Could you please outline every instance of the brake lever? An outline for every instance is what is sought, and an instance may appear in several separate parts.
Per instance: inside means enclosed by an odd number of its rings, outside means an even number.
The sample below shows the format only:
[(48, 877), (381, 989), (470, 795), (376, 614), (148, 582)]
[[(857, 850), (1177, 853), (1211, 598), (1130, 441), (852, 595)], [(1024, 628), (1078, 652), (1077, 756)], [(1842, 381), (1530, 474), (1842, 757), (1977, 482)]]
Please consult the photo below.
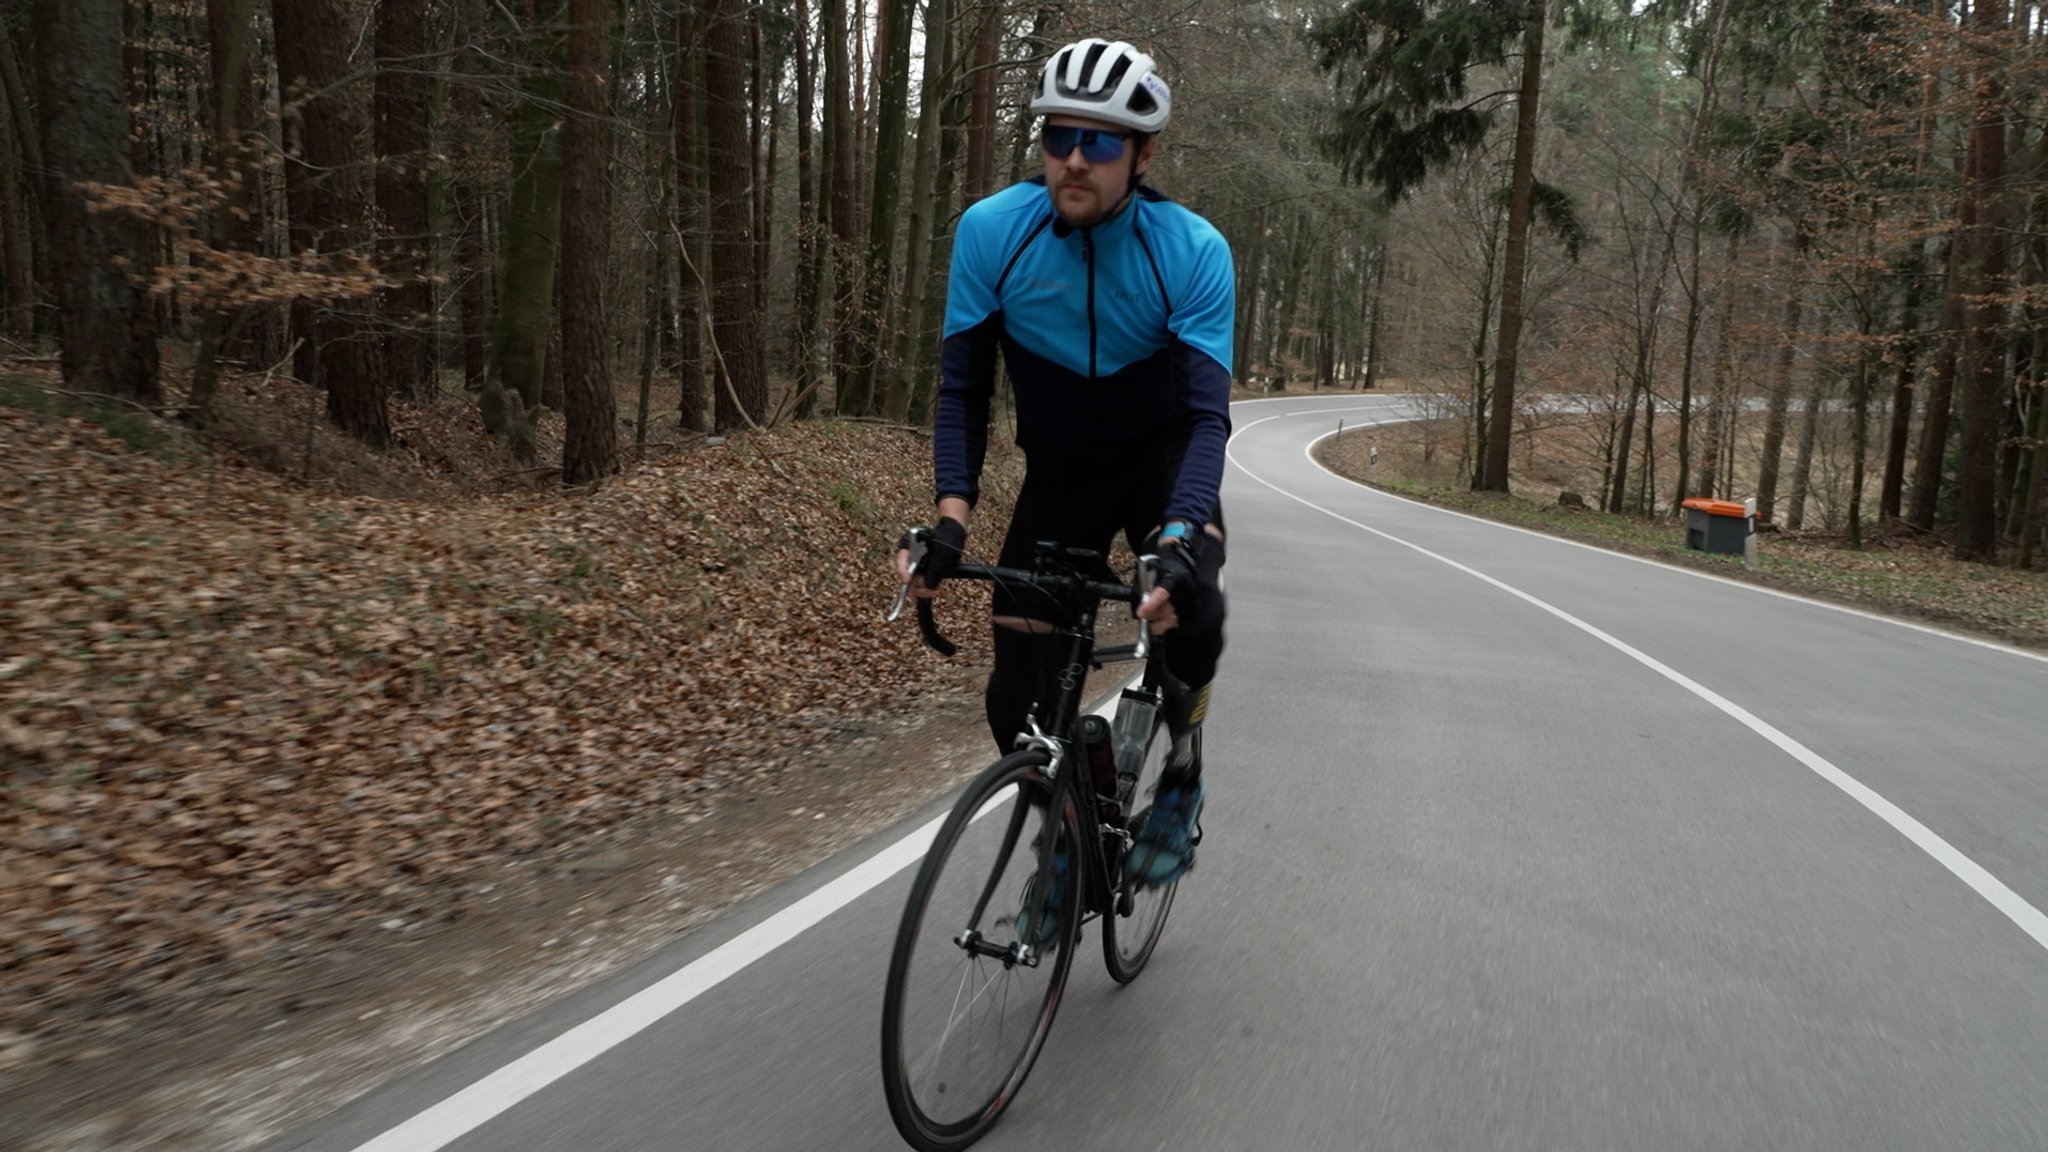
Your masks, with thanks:
[[(1134, 617), (1139, 606), (1143, 604), (1157, 584), (1158, 555), (1146, 554), (1138, 557), (1132, 585), (1137, 593), (1137, 602), (1133, 606)], [(1141, 663), (1149, 658), (1152, 635), (1149, 621), (1138, 619), (1138, 634), (1134, 647), (1134, 658)]]
[[(925, 527), (911, 530), (909, 549), (911, 560), (908, 572), (909, 579), (916, 577), (929, 550), (928, 542), (930, 530)], [(885, 617), (885, 623), (893, 623), (899, 619), (910, 594), (911, 587), (908, 578), (901, 585), (891, 608)]]

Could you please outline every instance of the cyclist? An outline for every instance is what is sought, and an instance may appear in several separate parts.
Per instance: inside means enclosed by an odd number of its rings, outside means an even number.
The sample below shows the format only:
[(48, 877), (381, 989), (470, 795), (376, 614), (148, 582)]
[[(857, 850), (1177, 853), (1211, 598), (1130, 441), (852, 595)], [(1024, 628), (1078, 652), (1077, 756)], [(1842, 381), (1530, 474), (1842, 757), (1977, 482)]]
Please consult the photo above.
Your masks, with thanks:
[[(1143, 184), (1172, 103), (1151, 58), (1127, 43), (1091, 38), (1063, 47), (1048, 60), (1029, 108), (1042, 119), (1043, 174), (976, 202), (963, 215), (954, 239), (934, 436), (937, 514), (930, 553), (912, 591), (932, 596), (964, 549), (985, 452), (998, 349), (1012, 383), (1026, 474), (997, 563), (1029, 568), (1037, 540), (1107, 552), (1118, 530), (1135, 550), (1160, 556), (1160, 585), (1137, 611), (1159, 638), (1168, 677), (1163, 705), (1173, 749), (1126, 862), (1127, 875), (1154, 886), (1178, 879), (1193, 863), (1203, 797), (1200, 729), (1224, 640), (1225, 603), (1219, 574), (1226, 554), (1219, 491), (1230, 424), (1228, 407), (1235, 303), (1233, 265), (1227, 242), (1209, 222)], [(1054, 661), (1052, 629), (1030, 591), (994, 587), (994, 666), (986, 690), (987, 719), (1000, 748), (1013, 742)], [(908, 551), (898, 550), (898, 578), (908, 582)]]

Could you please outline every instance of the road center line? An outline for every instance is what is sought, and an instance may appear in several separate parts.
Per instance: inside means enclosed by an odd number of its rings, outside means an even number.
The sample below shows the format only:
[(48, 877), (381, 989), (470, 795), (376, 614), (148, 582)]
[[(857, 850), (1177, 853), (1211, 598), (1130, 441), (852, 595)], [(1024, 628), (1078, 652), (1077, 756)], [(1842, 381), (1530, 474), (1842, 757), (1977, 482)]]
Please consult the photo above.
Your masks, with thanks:
[(1227, 448), (1227, 459), (1249, 478), (1277, 493), (1336, 520), (1458, 570), (1550, 614), (1620, 652), (1696, 696), (1764, 738), (1878, 816), (1964, 882), (2030, 936), (2040, 946), (2048, 950), (2048, 917), (1969, 857), (1894, 804), (1795, 739), (1740, 706), (1614, 636), (1534, 596), (1467, 565), (1329, 509), (1285, 489), (1252, 472)]

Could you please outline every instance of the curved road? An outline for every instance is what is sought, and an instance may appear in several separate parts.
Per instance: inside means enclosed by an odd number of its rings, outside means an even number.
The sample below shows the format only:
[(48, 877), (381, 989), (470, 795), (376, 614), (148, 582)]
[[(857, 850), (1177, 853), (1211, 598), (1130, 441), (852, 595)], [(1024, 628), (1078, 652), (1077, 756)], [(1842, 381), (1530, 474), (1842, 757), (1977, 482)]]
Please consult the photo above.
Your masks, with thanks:
[[(1145, 1150), (1496, 1149), (2048, 1149), (2048, 715), (2048, 659), (1471, 520), (1360, 488), (1317, 469), (1304, 448), (1331, 429), (1400, 418), (1400, 397), (1307, 397), (1239, 404), (1226, 496), (1231, 522), (1232, 643), (1211, 713), (1209, 838), (1147, 975), (1119, 991), (1085, 945), (1050, 1043), (1018, 1102), (981, 1148)], [(272, 1146), (318, 1150), (898, 1149), (876, 1071), (880, 985), (918, 831), (939, 809), (696, 932), (650, 963), (488, 1037)]]

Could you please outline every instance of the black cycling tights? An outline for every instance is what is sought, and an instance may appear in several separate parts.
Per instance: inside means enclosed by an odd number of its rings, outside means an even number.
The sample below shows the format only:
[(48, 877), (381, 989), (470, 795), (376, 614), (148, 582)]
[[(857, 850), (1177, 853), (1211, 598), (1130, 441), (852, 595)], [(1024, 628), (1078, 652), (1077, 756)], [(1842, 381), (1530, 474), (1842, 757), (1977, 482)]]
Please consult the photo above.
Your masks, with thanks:
[[(1062, 637), (996, 625), (995, 630), (995, 670), (989, 673), (989, 729), (998, 747), (1007, 752), (1015, 744), (1033, 700), (1047, 699), (1065, 642)], [(1218, 577), (1223, 569), (1223, 540), (1208, 536), (1196, 568), (1197, 591), (1179, 626), (1156, 638), (1167, 672), (1191, 692), (1217, 677), (1217, 662), (1223, 655), (1223, 619), (1226, 607)], [(1031, 615), (1027, 612), (1004, 611), (1004, 605), (997, 605), (997, 615)]]

